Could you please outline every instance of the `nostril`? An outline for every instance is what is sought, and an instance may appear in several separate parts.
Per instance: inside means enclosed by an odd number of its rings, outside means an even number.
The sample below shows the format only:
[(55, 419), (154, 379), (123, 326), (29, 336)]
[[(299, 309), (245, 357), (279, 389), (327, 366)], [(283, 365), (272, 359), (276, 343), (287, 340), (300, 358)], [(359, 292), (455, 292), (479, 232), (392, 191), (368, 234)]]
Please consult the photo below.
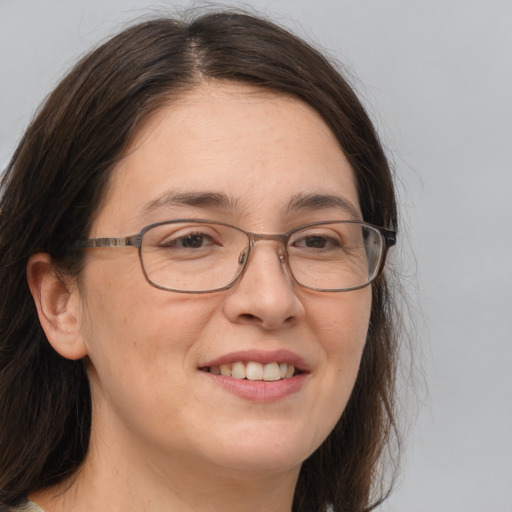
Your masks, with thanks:
[(252, 321), (256, 320), (261, 321), (261, 319), (257, 316), (252, 314), (246, 313), (242, 314), (241, 313), (240, 317), (245, 319), (248, 320)]

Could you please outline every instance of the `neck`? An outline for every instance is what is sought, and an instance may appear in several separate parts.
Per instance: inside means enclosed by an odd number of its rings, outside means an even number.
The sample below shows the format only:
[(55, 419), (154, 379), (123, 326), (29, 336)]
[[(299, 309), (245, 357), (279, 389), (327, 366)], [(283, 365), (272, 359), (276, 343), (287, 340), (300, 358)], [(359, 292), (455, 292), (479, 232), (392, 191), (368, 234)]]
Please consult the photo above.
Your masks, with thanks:
[(164, 510), (186, 512), (205, 510), (213, 512), (253, 512), (257, 511), (274, 512), (291, 512), (293, 495), (300, 467), (277, 471), (250, 471), (229, 469), (195, 460), (189, 455), (175, 454), (171, 457), (160, 454), (156, 455), (146, 448), (135, 454), (134, 450), (116, 449), (115, 445), (105, 443), (97, 444), (92, 438), (90, 449), (82, 467), (74, 477), (59, 485), (33, 494), (31, 498), (48, 512), (63, 512), (69, 510), (76, 512), (96, 511), (153, 512)]

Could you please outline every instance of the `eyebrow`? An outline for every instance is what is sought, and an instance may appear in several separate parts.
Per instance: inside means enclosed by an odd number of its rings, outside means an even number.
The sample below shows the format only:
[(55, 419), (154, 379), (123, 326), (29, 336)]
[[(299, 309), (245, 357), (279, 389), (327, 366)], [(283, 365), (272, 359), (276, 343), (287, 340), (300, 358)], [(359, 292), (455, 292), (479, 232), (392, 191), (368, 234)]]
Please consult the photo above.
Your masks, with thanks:
[(223, 193), (211, 192), (187, 192), (183, 193), (177, 192), (167, 192), (155, 199), (150, 201), (143, 206), (142, 213), (147, 214), (156, 209), (167, 206), (188, 206), (204, 208), (235, 209), (236, 201)]
[(334, 208), (343, 210), (355, 219), (360, 219), (361, 215), (356, 207), (349, 201), (341, 196), (328, 194), (298, 194), (293, 197), (288, 206), (288, 211), (307, 210), (312, 210), (310, 211)]
[[(236, 200), (221, 192), (179, 192), (167, 191), (159, 197), (148, 202), (142, 207), (142, 215), (148, 214), (157, 209), (168, 206), (187, 206), (203, 208), (213, 208), (229, 210), (235, 210), (237, 204)], [(360, 214), (356, 207), (349, 201), (341, 196), (329, 194), (301, 194), (294, 195), (286, 208), (290, 212), (305, 210), (313, 211), (334, 208), (343, 210), (355, 219), (360, 219)]]

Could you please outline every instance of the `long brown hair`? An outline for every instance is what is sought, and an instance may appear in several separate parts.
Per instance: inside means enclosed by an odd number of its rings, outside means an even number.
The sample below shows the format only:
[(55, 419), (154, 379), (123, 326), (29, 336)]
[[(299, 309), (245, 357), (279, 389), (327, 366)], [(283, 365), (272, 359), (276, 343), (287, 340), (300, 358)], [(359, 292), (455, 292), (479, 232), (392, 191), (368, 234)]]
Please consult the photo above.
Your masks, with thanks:
[[(48, 252), (65, 272), (80, 273), (81, 254), (69, 250), (73, 241), (86, 236), (108, 185), (110, 172), (125, 150), (137, 125), (151, 113), (200, 81), (211, 79), (244, 82), (298, 97), (316, 109), (333, 131), (354, 170), (364, 221), (396, 230), (397, 214), (391, 173), (381, 145), (366, 112), (345, 79), (318, 51), (273, 23), (248, 14), (230, 11), (204, 14), (187, 22), (163, 18), (141, 23), (122, 32), (83, 58), (49, 96), (23, 137), (1, 181), (0, 234), (0, 506), (20, 503), (29, 492), (56, 484), (76, 472), (87, 453), (91, 421), (91, 408), (89, 386), (83, 362), (63, 359), (50, 346), (39, 323), (25, 275), (29, 255), (41, 251)], [(347, 408), (329, 437), (302, 466), (293, 504), (293, 511), (370, 511), (388, 492), (378, 468), (391, 436), (395, 436), (394, 383), (397, 344), (393, 298), (385, 274), (373, 283), (373, 302), (368, 336), (357, 381)]]

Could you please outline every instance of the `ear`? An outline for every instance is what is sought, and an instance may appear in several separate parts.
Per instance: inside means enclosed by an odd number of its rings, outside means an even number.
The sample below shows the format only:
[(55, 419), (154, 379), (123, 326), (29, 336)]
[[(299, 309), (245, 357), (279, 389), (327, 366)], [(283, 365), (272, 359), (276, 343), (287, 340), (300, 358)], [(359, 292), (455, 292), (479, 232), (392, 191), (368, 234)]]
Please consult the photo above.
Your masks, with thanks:
[(37, 253), (30, 257), (27, 267), (27, 277), (30, 290), (36, 306), (40, 322), (48, 340), (54, 349), (63, 357), (74, 360), (84, 357), (87, 353), (81, 330), (80, 299), (79, 291), (73, 279), (64, 277), (58, 272), (50, 255), (46, 253)]

